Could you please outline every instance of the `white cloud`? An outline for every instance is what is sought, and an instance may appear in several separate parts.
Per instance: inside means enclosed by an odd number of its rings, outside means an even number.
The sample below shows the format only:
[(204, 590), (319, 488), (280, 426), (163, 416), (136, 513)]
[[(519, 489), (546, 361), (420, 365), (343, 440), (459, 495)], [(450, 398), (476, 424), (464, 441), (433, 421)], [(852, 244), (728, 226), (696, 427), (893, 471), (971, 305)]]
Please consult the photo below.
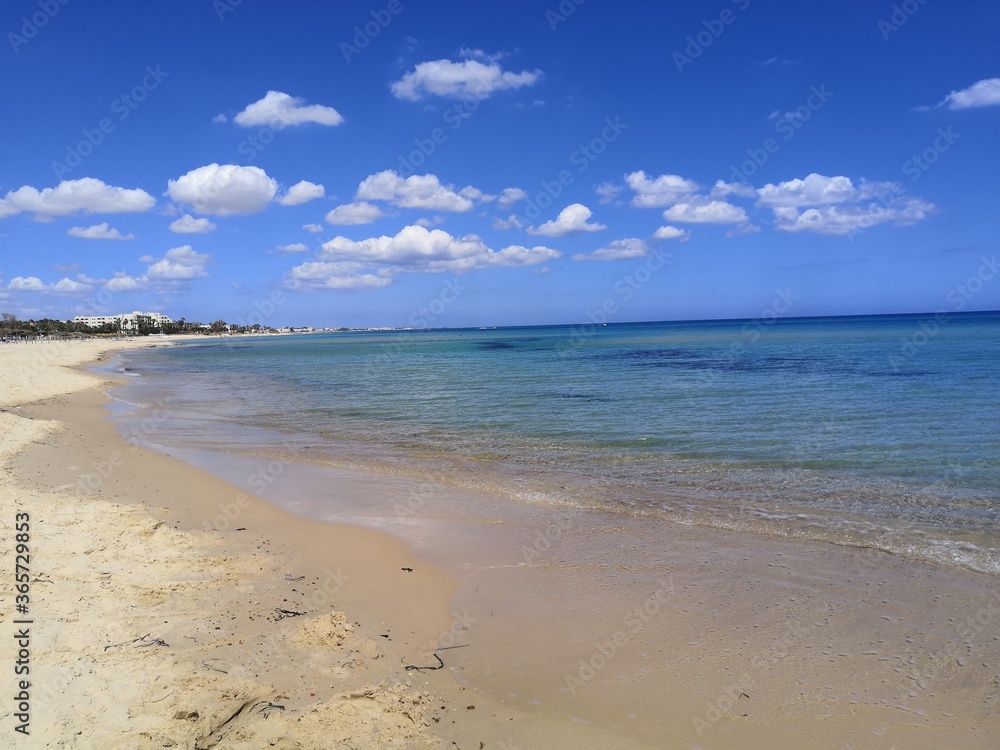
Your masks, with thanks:
[(115, 240), (122, 240), (122, 241), (135, 239), (134, 234), (122, 235), (117, 229), (110, 227), (108, 222), (88, 227), (74, 227), (68, 230), (68, 234), (74, 237), (86, 239)]
[(531, 226), (526, 230), (528, 234), (552, 237), (560, 237), (583, 232), (592, 232), (606, 229), (606, 225), (596, 224), (588, 224), (587, 220), (592, 216), (591, 210), (582, 204), (576, 203), (568, 206), (561, 211), (556, 219), (544, 223), (537, 228)]
[(635, 207), (666, 207), (682, 201), (695, 193), (699, 188), (698, 184), (677, 175), (667, 174), (651, 180), (645, 172), (640, 170), (626, 175), (626, 182), (635, 194), (631, 204)]
[(717, 180), (709, 196), (713, 199), (725, 199), (730, 195), (734, 195), (745, 198), (753, 198), (757, 196), (757, 192), (752, 186), (741, 183), (728, 183), (722, 180)]
[(517, 216), (512, 214), (506, 220), (497, 218), (493, 220), (492, 227), (495, 229), (500, 230), (523, 229), (523, 224)]
[(35, 212), (38, 218), (71, 215), (75, 213), (91, 214), (96, 213), (135, 213), (147, 211), (155, 205), (155, 198), (140, 189), (129, 189), (107, 185), (100, 180), (93, 178), (82, 178), (77, 180), (62, 181), (54, 188), (46, 188), (40, 191), (33, 187), (24, 186), (15, 191), (10, 191), (0, 203), (0, 218), (25, 211)]
[(278, 203), (285, 206), (299, 205), (310, 201), (316, 199), (324, 197), (325, 193), (324, 186), (303, 180), (289, 188), (287, 192), (277, 199)]
[(597, 185), (594, 189), (596, 194), (600, 197), (599, 203), (605, 205), (617, 203), (620, 195), (623, 190), (623, 186), (608, 182)]
[(171, 232), (183, 234), (208, 234), (218, 226), (206, 218), (200, 218), (196, 219), (189, 214), (185, 214), (180, 218), (172, 222), (169, 226)]
[(421, 209), (434, 211), (467, 212), (473, 208), (476, 200), (493, 199), (470, 186), (456, 193), (453, 185), (442, 185), (437, 176), (432, 174), (418, 175), (402, 178), (393, 170), (385, 170), (368, 177), (360, 183), (355, 197), (360, 201), (375, 200), (389, 201), (400, 207)]
[(816, 173), (811, 173), (804, 179), (795, 179), (777, 184), (768, 184), (756, 191), (759, 197), (758, 205), (770, 207), (793, 207), (826, 205), (847, 202), (856, 197), (858, 192), (850, 179), (844, 176), (827, 177)]
[(285, 93), (271, 90), (261, 99), (249, 105), (233, 118), (236, 123), (246, 127), (267, 126), (277, 129), (282, 127), (307, 123), (314, 123), (330, 126), (337, 126), (345, 119), (332, 107), (317, 105), (303, 105), (303, 100)]
[(276, 252), (289, 254), (292, 253), (308, 252), (309, 248), (305, 243), (293, 243), (293, 244), (281, 245), (275, 247)]
[(418, 63), (413, 71), (407, 73), (398, 81), (391, 84), (391, 91), (399, 99), (418, 101), (428, 95), (470, 100), (483, 100), (498, 91), (516, 89), (536, 83), (541, 77), (541, 71), (523, 71), (519, 73), (503, 70), (497, 62), (484, 63), (477, 60), (467, 60), (456, 62), (446, 59)]
[(778, 231), (791, 232), (809, 231), (832, 235), (847, 235), (881, 224), (891, 223), (897, 226), (911, 225), (927, 217), (936, 208), (933, 204), (916, 197), (908, 196), (902, 185), (892, 182), (870, 182), (862, 180), (856, 185), (845, 176), (827, 177), (813, 173), (803, 179), (796, 179), (775, 185), (769, 184), (758, 190), (758, 205), (772, 207), (775, 219), (774, 226)]
[(491, 202), (496, 199), (496, 195), (487, 194), (477, 188), (470, 185), (462, 188), (458, 192), (459, 195), (475, 202), (482, 203)]
[(653, 238), (663, 240), (679, 239), (682, 243), (687, 241), (691, 235), (690, 231), (681, 229), (670, 225), (658, 228), (653, 234)]
[(137, 291), (144, 289), (148, 280), (146, 276), (138, 277), (132, 277), (120, 272), (116, 272), (113, 278), (107, 281), (104, 286), (108, 291), (117, 293)]
[(368, 224), (384, 216), (384, 212), (377, 206), (363, 201), (338, 206), (326, 214), (326, 221), (331, 225), (359, 225)]
[(551, 248), (540, 246), (529, 248), (517, 245), (513, 245), (502, 249), (490, 256), (490, 265), (514, 267), (534, 265), (562, 257), (562, 252)]
[(31, 276), (27, 277), (18, 276), (11, 279), (7, 286), (8, 289), (15, 291), (44, 291), (48, 288), (39, 278)]
[(204, 267), (211, 261), (211, 256), (195, 252), (189, 244), (179, 247), (170, 249), (165, 253), (164, 258), (152, 263), (147, 270), (147, 278), (156, 281), (189, 281), (193, 279), (208, 277)]
[(365, 267), (361, 264), (349, 262), (337, 262), (311, 261), (295, 267), (290, 271), (285, 280), (285, 285), (292, 288), (344, 290), (377, 288), (386, 286), (392, 283), (391, 277), (359, 272)]
[(213, 123), (224, 123), (228, 121), (228, 118), (224, 114), (220, 113), (211, 118)]
[(415, 223), (416, 225), (428, 228), (445, 223), (445, 217), (439, 215), (428, 218), (420, 218)]
[(529, 196), (523, 189), (517, 188), (507, 188), (503, 190), (498, 199), (498, 205), (502, 208), (508, 208), (516, 202), (525, 199)]
[(737, 224), (748, 222), (749, 219), (744, 209), (724, 201), (712, 200), (698, 196), (694, 196), (687, 202), (677, 204), (664, 211), (663, 216), (665, 220), (682, 223)]
[(51, 286), (51, 291), (56, 294), (73, 295), (83, 294), (90, 290), (90, 285), (69, 279), (65, 277)]
[(200, 213), (227, 216), (237, 214), (251, 214), (261, 211), (274, 199), (278, 188), (277, 183), (258, 167), (246, 167), (229, 164), (223, 165), (212, 163), (189, 172), (175, 180), (168, 181), (168, 194), (172, 200), (192, 207)]
[(531, 247), (512, 245), (496, 251), (486, 246), (478, 236), (473, 235), (457, 238), (442, 230), (412, 225), (403, 228), (398, 234), (355, 241), (345, 237), (337, 237), (323, 245), (315, 260), (293, 268), (285, 282), (321, 288), (356, 288), (360, 286), (386, 286), (396, 274), (406, 272), (437, 273), (444, 272), (461, 273), (491, 267), (519, 267), (539, 264), (560, 257), (561, 251), (541, 246)]
[(887, 205), (872, 203), (865, 205), (830, 205), (806, 209), (800, 213), (796, 207), (774, 207), (775, 229), (789, 233), (808, 231), (832, 235), (848, 235), (880, 224), (891, 223), (897, 226), (911, 225), (925, 218), (934, 209), (934, 205), (918, 198), (898, 198)]
[(323, 225), (316, 223), (309, 223), (302, 226), (308, 233), (316, 234), (323, 232)]
[(615, 240), (608, 245), (592, 252), (576, 254), (571, 257), (576, 261), (610, 261), (645, 257), (649, 250), (647, 243), (643, 240), (634, 238)]
[(971, 86), (960, 91), (953, 91), (937, 106), (946, 106), (952, 110), (960, 110), (980, 107), (1000, 105), (1000, 78), (980, 80)]

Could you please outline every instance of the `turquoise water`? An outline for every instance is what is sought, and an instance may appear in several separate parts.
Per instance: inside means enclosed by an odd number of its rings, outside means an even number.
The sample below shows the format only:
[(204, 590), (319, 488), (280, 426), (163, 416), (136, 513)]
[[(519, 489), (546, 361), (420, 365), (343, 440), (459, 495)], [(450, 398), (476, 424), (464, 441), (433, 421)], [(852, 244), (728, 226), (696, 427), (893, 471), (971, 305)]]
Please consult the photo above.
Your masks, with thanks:
[[(363, 332), (217, 339), (126, 354), (121, 363), (134, 377), (113, 395), (150, 408), (122, 419), (147, 420), (144, 432), (153, 442), (373, 469), (497, 492), (512, 503), (545, 503), (569, 509), (596, 508), (649, 517), (649, 523), (701, 524), (872, 547), (1000, 574), (1000, 314), (966, 314), (935, 322), (930, 315), (468, 330)], [(168, 405), (151, 420), (157, 402)]]

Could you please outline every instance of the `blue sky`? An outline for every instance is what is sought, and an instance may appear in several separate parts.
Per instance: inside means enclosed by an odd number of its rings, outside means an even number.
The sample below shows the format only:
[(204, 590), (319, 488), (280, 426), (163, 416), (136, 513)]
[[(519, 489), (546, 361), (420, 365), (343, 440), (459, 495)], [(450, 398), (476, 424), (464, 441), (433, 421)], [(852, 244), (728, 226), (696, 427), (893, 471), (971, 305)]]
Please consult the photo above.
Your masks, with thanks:
[(395, 1), (281, 4), (262, 0), (182, 0), (168, 4), (10, 0), (0, 15), (0, 82), (7, 105), (0, 129), (0, 309), (30, 318), (155, 309), (177, 318), (326, 326), (489, 325), (747, 317), (999, 309), (1000, 283), (994, 264), (1000, 233), (1000, 61), (995, 50), (1000, 8), (994, 2), (812, 3), (748, 0), (678, 3), (573, 1), (492, 3)]

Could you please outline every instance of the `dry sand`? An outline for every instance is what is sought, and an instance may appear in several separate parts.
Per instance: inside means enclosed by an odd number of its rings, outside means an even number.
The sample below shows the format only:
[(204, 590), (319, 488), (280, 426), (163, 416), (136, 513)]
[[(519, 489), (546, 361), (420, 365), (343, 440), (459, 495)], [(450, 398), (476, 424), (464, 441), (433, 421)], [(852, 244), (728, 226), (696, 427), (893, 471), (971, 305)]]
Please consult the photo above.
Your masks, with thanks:
[[(614, 570), (596, 597), (592, 578), (550, 563), (569, 540), (562, 537), (525, 566), (519, 552), (483, 542), (497, 525), (484, 515), (483, 523), (437, 521), (457, 550), (480, 548), (455, 560), (424, 546), (419, 559), (400, 540), (372, 530), (300, 518), (180, 461), (122, 441), (106, 421), (100, 377), (71, 369), (121, 342), (0, 346), (0, 552), (5, 570), (13, 571), (15, 512), (31, 515), (31, 738), (15, 734), (14, 700), (0, 702), (0, 746), (90, 748), (472, 748), (514, 750), (538, 748), (995, 748), (1000, 730), (1000, 599), (994, 579), (826, 545), (749, 538), (710, 530), (671, 528), (669, 542), (611, 517), (594, 532), (648, 544), (664, 582), (634, 588), (635, 570)], [(12, 665), (16, 657), (13, 575), (3, 576), (0, 594), (0, 661)], [(365, 514), (393, 508), (392, 485), (367, 479)], [(605, 665), (597, 655), (618, 630), (631, 631), (642, 625)], [(438, 671), (405, 671), (404, 664), (434, 665), (433, 649), (447, 644), (467, 647), (439, 653), (448, 666)], [(523, 532), (530, 540), (545, 526), (540, 515)], [(647, 609), (649, 618), (627, 620), (632, 604)], [(13, 696), (16, 680), (10, 671), (0, 694)], [(583, 680), (570, 694), (565, 674)]]

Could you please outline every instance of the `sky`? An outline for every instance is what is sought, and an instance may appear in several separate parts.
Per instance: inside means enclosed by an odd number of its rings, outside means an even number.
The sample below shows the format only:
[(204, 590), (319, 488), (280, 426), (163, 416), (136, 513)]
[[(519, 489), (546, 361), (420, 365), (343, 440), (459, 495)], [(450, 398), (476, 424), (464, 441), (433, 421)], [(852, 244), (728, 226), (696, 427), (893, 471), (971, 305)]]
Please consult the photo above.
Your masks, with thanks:
[(584, 0), (491, 3), (415, 0), (340, 1), (192, 0), (158, 3), (7, 0), (0, 14), (0, 89), (6, 102), (0, 122), (0, 309), (25, 319), (157, 310), (177, 319), (305, 326), (477, 326), (986, 310), (1000, 309), (1000, 145), (1000, 6), (996, 3), (715, 0), (679, 3)]

